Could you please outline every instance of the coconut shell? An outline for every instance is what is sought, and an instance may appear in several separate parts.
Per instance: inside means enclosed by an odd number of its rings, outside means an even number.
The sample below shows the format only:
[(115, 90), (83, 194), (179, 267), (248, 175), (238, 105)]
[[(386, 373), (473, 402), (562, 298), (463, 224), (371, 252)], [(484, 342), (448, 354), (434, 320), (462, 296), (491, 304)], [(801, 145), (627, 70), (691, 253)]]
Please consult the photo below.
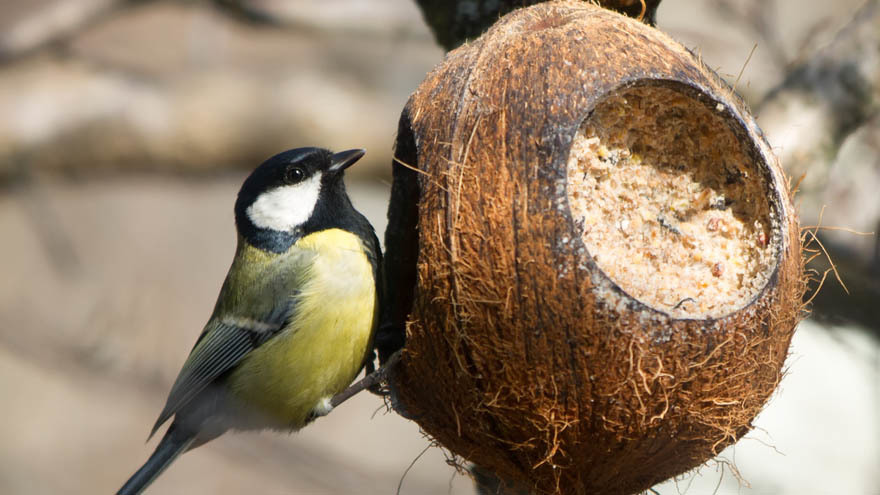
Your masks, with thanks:
[[(582, 2), (551, 2), (509, 13), (477, 40), (451, 52), (410, 97), (400, 120), (387, 234), (388, 320), (406, 326), (406, 349), (391, 383), (397, 406), (450, 451), (539, 493), (590, 494), (632, 494), (700, 465), (745, 434), (778, 383), (793, 331), (800, 317), (804, 281), (796, 215), (781, 168), (741, 99), (695, 56), (663, 33), (626, 17)], [(738, 176), (718, 183), (745, 182), (760, 193), (766, 230), (754, 243), (772, 246), (759, 274), (764, 276), (747, 299), (713, 312), (688, 314), (685, 297), (673, 308), (636, 299), (604, 272), (584, 240), (584, 222), (572, 209), (569, 165), (573, 147), (586, 125), (599, 125), (615, 111), (622, 118), (643, 115), (641, 108), (675, 106), (687, 102), (674, 116), (656, 116), (640, 137), (642, 149), (652, 150), (652, 133), (674, 128), (676, 139), (656, 138), (662, 153), (684, 150), (675, 163), (687, 175), (691, 154), (722, 160), (737, 157)], [(696, 135), (692, 147), (678, 145)], [(710, 273), (724, 272), (712, 264)]]

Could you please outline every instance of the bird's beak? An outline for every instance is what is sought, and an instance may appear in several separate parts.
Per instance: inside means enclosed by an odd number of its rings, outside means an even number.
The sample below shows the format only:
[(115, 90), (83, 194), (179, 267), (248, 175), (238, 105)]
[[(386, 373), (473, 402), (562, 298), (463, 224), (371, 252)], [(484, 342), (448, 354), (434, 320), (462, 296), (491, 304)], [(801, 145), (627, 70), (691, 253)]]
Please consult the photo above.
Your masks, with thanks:
[(353, 149), (336, 153), (331, 156), (331, 164), (327, 171), (333, 173), (339, 173), (346, 169), (356, 162), (365, 154), (365, 150), (361, 149)]

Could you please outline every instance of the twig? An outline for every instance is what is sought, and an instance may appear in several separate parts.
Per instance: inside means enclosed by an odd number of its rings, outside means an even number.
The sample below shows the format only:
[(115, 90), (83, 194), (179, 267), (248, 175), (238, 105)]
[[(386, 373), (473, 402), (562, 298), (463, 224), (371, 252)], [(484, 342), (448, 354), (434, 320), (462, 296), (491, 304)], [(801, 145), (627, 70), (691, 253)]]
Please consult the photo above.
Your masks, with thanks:
[(364, 390), (372, 387), (386, 381), (390, 373), (400, 360), (402, 351), (399, 350), (393, 354), (389, 358), (381, 368), (369, 374), (359, 381), (350, 386), (342, 392), (336, 395), (331, 399), (330, 403), (333, 408), (337, 407), (355, 395)]

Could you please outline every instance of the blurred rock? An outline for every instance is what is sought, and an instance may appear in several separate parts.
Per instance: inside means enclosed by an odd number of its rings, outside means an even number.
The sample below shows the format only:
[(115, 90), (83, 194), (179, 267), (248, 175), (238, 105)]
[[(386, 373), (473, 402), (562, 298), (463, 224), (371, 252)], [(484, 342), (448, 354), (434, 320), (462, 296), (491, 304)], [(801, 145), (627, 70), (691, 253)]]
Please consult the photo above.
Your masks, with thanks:
[[(359, 1), (329, 2), (310, 18), (302, 8), (295, 13), (312, 27), (261, 27), (237, 21), (206, 4), (157, 2), (130, 7), (72, 37), (64, 51), (50, 51), (0, 68), (0, 107), (6, 117), (0, 124), (0, 173), (7, 176), (27, 170), (83, 174), (143, 170), (186, 172), (253, 166), (275, 152), (307, 144), (335, 148), (365, 147), (369, 151), (365, 163), (387, 169), (398, 115), (410, 92), (442, 55), (421, 23), (417, 9), (406, 0), (393, 1), (395, 15), (382, 26), (374, 17), (364, 16), (363, 29), (357, 30), (355, 13), (365, 10)], [(353, 169), (357, 175), (369, 169), (369, 165)], [(339, 19), (347, 22), (333, 23), (326, 19)]]
[[(833, 230), (824, 232), (824, 237), (837, 245), (847, 245), (852, 252), (847, 254), (860, 258), (870, 265), (872, 260), (880, 271), (877, 235), (880, 230), (880, 115), (876, 115), (870, 123), (852, 134), (843, 144), (837, 156), (828, 169), (827, 184), (816, 202), (803, 206), (811, 208), (808, 213), (811, 218), (818, 218), (822, 206), (826, 206), (823, 216), (823, 225), (828, 226), (844, 227), (844, 230)], [(862, 235), (847, 231), (850, 229), (866, 233), (872, 231), (874, 235)]]
[(373, 0), (300, 0), (293, 1), (285, 0), (244, 0), (251, 8), (263, 12), (285, 24), (307, 27), (318, 30), (357, 33), (373, 33), (383, 37), (393, 32), (400, 38), (414, 37), (423, 38), (428, 33), (420, 16), (413, 17), (414, 2), (402, 2), (398, 0), (388, 0), (377, 2)]
[[(683, 0), (663, 0), (658, 11), (658, 26), (686, 46), (702, 57), (703, 61), (728, 81), (752, 106), (760, 101), (770, 89), (782, 81), (792, 66), (802, 61), (833, 40), (837, 34), (853, 17), (865, 0), (839, 0), (834, 2), (793, 0), (717, 0), (703, 1)], [(728, 4), (740, 15), (731, 15), (718, 4)]]
[(0, 61), (14, 59), (37, 49), (46, 44), (75, 33), (78, 29), (111, 10), (114, 5), (121, 4), (120, 0), (31, 0), (26, 2), (4, 2), (0, 7)]
[[(814, 301), (813, 307), (818, 316), (832, 320), (857, 322), (880, 335), (880, 308), (872, 302), (880, 299), (880, 244), (876, 234), (880, 224), (880, 204), (877, 200), (877, 192), (880, 188), (880, 116), (880, 0), (867, 0), (854, 14), (851, 20), (826, 47), (816, 52), (790, 71), (782, 82), (770, 91), (759, 107), (759, 121), (798, 190), (796, 200), (800, 207), (802, 227), (822, 225), (816, 232), (828, 254), (822, 252), (810, 233), (805, 233), (805, 241), (819, 256), (807, 267), (817, 270), (815, 288), (826, 269), (835, 268), (843, 283), (831, 276)], [(843, 289), (843, 284), (849, 287), (849, 295)], [(834, 259), (835, 267), (827, 260)]]
[[(0, 70), (0, 109), (6, 117), (0, 124), (0, 180), (32, 171), (83, 175), (131, 171), (198, 172), (251, 166), (271, 154), (294, 146), (319, 145), (332, 148), (365, 147), (369, 152), (356, 174), (372, 169), (387, 172), (397, 117), (410, 92), (442, 57), (413, 0), (298, 0), (254, 0), (235, 2), (278, 21), (270, 25), (245, 22), (207, 0), (196, 2), (127, 2), (108, 0), (40, 0), (33, 2), (8, 2), (0, 7), (0, 58), (8, 61)], [(770, 55), (783, 52), (793, 60), (806, 48), (828, 41), (862, 0), (803, 8), (794, 0), (780, 0), (764, 6), (761, 12), (778, 24), (779, 47), (759, 47), (736, 86), (748, 95), (760, 95), (783, 78), (785, 71)], [(724, 17), (713, 4), (666, 0), (658, 10), (659, 26), (698, 50), (707, 62), (734, 81), (754, 44), (762, 41), (750, 26)], [(58, 41), (35, 52), (48, 38)], [(30, 56), (9, 59), (13, 52)]]

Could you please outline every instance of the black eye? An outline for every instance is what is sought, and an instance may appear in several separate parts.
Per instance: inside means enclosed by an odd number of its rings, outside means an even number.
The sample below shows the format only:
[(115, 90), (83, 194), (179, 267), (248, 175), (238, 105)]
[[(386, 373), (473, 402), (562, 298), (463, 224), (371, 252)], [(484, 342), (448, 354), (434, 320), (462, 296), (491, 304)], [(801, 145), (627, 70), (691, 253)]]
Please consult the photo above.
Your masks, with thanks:
[(294, 184), (302, 181), (305, 177), (305, 172), (302, 168), (298, 167), (291, 167), (286, 171), (285, 176), (285, 182), (290, 184)]

